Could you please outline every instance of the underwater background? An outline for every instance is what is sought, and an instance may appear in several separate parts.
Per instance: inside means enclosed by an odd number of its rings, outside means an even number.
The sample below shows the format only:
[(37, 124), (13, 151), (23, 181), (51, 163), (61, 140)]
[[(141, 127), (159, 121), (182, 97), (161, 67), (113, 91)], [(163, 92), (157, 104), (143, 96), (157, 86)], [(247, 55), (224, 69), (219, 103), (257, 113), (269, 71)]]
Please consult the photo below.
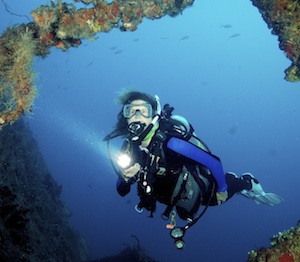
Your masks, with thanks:
[[(161, 261), (245, 261), (250, 250), (270, 244), (269, 238), (278, 232), (296, 225), (299, 219), (300, 143), (300, 83), (291, 83), (284, 80), (284, 70), (291, 64), (278, 46), (277, 36), (273, 36), (257, 10), (250, 1), (232, 0), (196, 0), (194, 5), (175, 18), (167, 17), (152, 21), (144, 19), (135, 32), (124, 32), (114, 29), (107, 33), (99, 33), (94, 41), (86, 40), (77, 48), (72, 48), (66, 52), (53, 48), (45, 59), (35, 58), (34, 69), (38, 73), (36, 83), (39, 92), (32, 114), (25, 118), (31, 128), (53, 177), (63, 187), (62, 198), (73, 214), (70, 223), (87, 239), (93, 259), (119, 253), (125, 245), (136, 244), (133, 234), (138, 237), (142, 246), (154, 258)], [(276, 207), (261, 206), (238, 195), (222, 206), (210, 207), (203, 217), (185, 236), (186, 248), (177, 252), (160, 216), (164, 209), (160, 205), (152, 220), (147, 212), (138, 215), (133, 208), (138, 201), (134, 188), (129, 196), (122, 198), (116, 193), (115, 186), (117, 178), (110, 164), (105, 144), (102, 140), (112, 129), (120, 108), (114, 100), (119, 90), (132, 87), (159, 96), (162, 104), (169, 103), (175, 107), (174, 114), (182, 115), (191, 122), (198, 136), (206, 142), (214, 154), (222, 159), (224, 170), (236, 172), (239, 176), (244, 172), (252, 172), (260, 181), (266, 192), (276, 193), (286, 200)], [(27, 15), (31, 20), (30, 11), (43, 4), (50, 4), (50, 1), (24, 1), (10, 0), (7, 5), (13, 13)], [(0, 25), (1, 33), (9, 26), (19, 23), (28, 23), (26, 17), (13, 16), (6, 11), (4, 5), (0, 3), (1, 21)], [(76, 4), (78, 8), (84, 5)]]

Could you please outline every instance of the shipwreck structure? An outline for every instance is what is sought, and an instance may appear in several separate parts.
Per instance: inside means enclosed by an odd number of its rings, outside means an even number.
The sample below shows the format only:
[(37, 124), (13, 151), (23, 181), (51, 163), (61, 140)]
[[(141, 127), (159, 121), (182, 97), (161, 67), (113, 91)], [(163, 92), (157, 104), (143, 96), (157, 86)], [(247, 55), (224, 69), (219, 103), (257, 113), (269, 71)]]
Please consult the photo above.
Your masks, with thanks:
[[(34, 83), (35, 75), (31, 68), (34, 56), (46, 57), (50, 52), (50, 47), (56, 47), (64, 51), (72, 47), (79, 47), (82, 39), (93, 39), (98, 32), (107, 32), (116, 27), (124, 32), (137, 30), (138, 25), (145, 19), (158, 19), (166, 15), (174, 17), (193, 4), (194, 0), (114, 0), (109, 3), (104, 0), (74, 0), (74, 2), (82, 2), (87, 7), (76, 10), (76, 3), (72, 4), (66, 3), (61, 0), (51, 0), (51, 5), (43, 5), (31, 11), (31, 15), (34, 21), (29, 23), (9, 28), (4, 32), (0, 38), (0, 128), (4, 125), (14, 122), (24, 114), (30, 112), (37, 92)], [(278, 35), (279, 45), (293, 64), (286, 70), (286, 80), (295, 82), (300, 80), (300, 36), (299, 32), (300, 22), (300, 2), (293, 0), (252, 0), (253, 4), (258, 8), (267, 24), (274, 34)]]

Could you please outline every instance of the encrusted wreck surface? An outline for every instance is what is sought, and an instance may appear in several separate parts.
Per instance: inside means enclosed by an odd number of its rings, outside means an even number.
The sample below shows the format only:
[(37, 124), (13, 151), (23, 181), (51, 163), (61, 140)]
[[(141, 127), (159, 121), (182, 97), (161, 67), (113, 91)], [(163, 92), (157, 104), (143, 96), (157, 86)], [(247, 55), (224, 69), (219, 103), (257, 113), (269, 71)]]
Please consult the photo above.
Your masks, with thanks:
[(36, 94), (36, 89), (34, 85), (34, 74), (32, 70), (32, 61), (35, 56), (46, 57), (50, 52), (50, 48), (54, 46), (65, 51), (72, 47), (78, 47), (82, 43), (81, 39), (93, 39), (96, 34), (100, 32), (107, 32), (114, 28), (118, 28), (122, 31), (135, 31), (144, 18), (153, 19), (158, 19), (166, 15), (175, 16), (179, 14), (187, 7), (192, 5), (195, 0), (166, 0), (162, 1), (142, 0), (125, 1), (119, 0), (114, 0), (109, 3), (104, 0), (95, 0), (91, 1), (87, 0), (75, 0), (75, 2), (81, 2), (87, 5), (91, 4), (91, 8), (81, 8), (77, 10), (75, 5), (66, 3), (59, 0), (56, 1), (52, 0), (50, 5), (43, 5), (35, 9), (31, 13), (34, 21), (27, 24), (23, 24), (13, 27), (7, 28), (0, 38), (0, 128), (6, 124), (10, 124), (17, 120), (23, 115), (31, 112), (31, 108)]
[[(30, 112), (37, 92), (34, 83), (34, 73), (32, 69), (32, 61), (35, 56), (46, 57), (50, 52), (51, 47), (56, 47), (64, 51), (72, 47), (77, 47), (81, 45), (83, 39), (95, 39), (96, 33), (107, 32), (115, 28), (125, 31), (135, 31), (140, 23), (146, 18), (152, 20), (161, 18), (167, 15), (174, 17), (181, 13), (188, 7), (193, 6), (194, 0), (135, 0), (129, 1), (115, 0), (111, 1), (99, 0), (74, 0), (74, 2), (82, 2), (87, 7), (76, 10), (76, 5), (57, 0), (52, 0), (50, 5), (43, 5), (31, 11), (31, 15), (34, 21), (29, 23), (7, 28), (0, 38), (0, 128), (7, 124), (11, 124), (25, 114)], [(286, 80), (294, 82), (300, 81), (300, 4), (298, 0), (251, 0), (261, 13), (268, 26), (279, 38), (279, 46), (285, 53), (288, 59), (292, 60), (292, 65), (285, 70)]]
[(299, 0), (251, 0), (253, 4), (258, 8), (268, 26), (268, 27), (272, 29), (272, 33), (278, 36), (279, 44), (279, 48), (284, 51), (288, 59), (290, 59), (292, 63), (290, 67), (285, 70), (285, 79), (292, 82), (300, 81), (300, 13), (300, 4)]
[(36, 142), (33, 138), (30, 129), (20, 120), (11, 125), (7, 125), (0, 130), (0, 244), (0, 255), (1, 261), (68, 261), (72, 262), (81, 261), (85, 261), (89, 259), (89, 252), (85, 241), (69, 224), (68, 220), (71, 214), (60, 199), (60, 194), (62, 189), (53, 179), (40, 153)]
[(300, 262), (300, 222), (299, 220), (297, 227), (287, 230), (280, 232), (276, 235), (271, 238), (271, 247), (267, 248), (261, 248), (257, 250), (254, 250), (249, 253), (249, 257), (248, 262)]

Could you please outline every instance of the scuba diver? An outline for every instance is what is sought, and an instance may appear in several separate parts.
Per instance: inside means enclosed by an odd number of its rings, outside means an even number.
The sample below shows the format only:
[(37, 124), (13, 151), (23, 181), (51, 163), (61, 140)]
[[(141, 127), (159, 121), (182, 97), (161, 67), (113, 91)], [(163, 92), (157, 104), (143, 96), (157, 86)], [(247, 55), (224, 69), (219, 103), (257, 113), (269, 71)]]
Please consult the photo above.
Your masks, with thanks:
[[(115, 129), (103, 139), (108, 142), (108, 150), (113, 167), (118, 175), (117, 190), (122, 197), (128, 194), (133, 184), (137, 183), (137, 191), (140, 201), (135, 207), (136, 211), (140, 213), (145, 209), (149, 211), (152, 218), (158, 202), (167, 206), (161, 217), (166, 220), (170, 219), (170, 223), (166, 226), (171, 230), (170, 235), (174, 239), (176, 248), (181, 249), (185, 246), (183, 238), (186, 231), (200, 219), (209, 206), (219, 205), (227, 201), (235, 194), (238, 193), (259, 203), (272, 206), (280, 203), (284, 199), (272, 193), (266, 193), (257, 179), (250, 173), (244, 173), (240, 178), (233, 172), (224, 173), (221, 161), (217, 156), (213, 155), (205, 143), (197, 137), (191, 124), (183, 117), (172, 114), (174, 108), (167, 103), (162, 110), (158, 97), (136, 91), (124, 91), (119, 97), (119, 102), (122, 106)], [(125, 139), (121, 149), (114, 162), (109, 148), (109, 140), (120, 136)], [(183, 227), (176, 227), (176, 215), (187, 222)], [(204, 206), (202, 212), (197, 215), (200, 206)]]

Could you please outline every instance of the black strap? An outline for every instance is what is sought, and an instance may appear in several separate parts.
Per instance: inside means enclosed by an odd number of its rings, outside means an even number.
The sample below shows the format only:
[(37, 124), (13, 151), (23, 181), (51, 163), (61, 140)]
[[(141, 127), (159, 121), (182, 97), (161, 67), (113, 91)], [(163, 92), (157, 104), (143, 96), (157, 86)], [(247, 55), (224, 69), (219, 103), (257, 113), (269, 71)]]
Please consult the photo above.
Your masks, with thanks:
[(185, 172), (184, 176), (183, 174), (183, 181), (181, 185), (180, 189), (178, 193), (174, 198), (174, 199), (167, 207), (162, 215), (164, 217), (168, 218), (173, 208), (177, 203), (180, 199), (185, 189), (188, 178), (188, 172)]
[(215, 183), (212, 183), (212, 185), (210, 185), (209, 190), (211, 190), (211, 192), (210, 197), (207, 204), (203, 210), (199, 215), (199, 216), (192, 221), (187, 224), (184, 228), (185, 231), (191, 227), (198, 222), (199, 219), (204, 215), (207, 210), (212, 199), (215, 192), (214, 192), (216, 187)]

